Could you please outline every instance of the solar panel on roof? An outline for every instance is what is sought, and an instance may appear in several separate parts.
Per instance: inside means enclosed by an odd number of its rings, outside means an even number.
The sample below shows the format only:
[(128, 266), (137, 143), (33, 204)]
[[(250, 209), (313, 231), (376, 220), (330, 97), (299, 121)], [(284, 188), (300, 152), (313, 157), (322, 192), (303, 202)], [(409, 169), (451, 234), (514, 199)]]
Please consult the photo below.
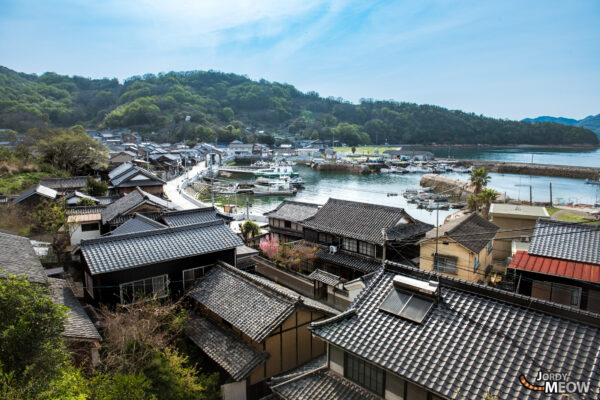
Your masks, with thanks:
[(426, 316), (433, 305), (433, 300), (423, 298), (407, 292), (393, 288), (386, 298), (380, 306), (380, 310), (420, 323), (421, 323)]

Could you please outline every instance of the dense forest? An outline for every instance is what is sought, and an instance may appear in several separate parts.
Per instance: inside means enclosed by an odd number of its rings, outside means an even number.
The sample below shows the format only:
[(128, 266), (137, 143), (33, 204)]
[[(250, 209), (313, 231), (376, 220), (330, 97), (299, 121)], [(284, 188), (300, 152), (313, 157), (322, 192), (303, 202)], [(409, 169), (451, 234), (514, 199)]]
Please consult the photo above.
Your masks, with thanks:
[(174, 141), (194, 139), (225, 142), (238, 139), (248, 142), (273, 142), (273, 136), (255, 134), (262, 130), (274, 134), (290, 133), (308, 139), (336, 139), (351, 145), (366, 144), (517, 144), (598, 144), (598, 137), (588, 129), (552, 123), (530, 123), (490, 118), (435, 106), (366, 99), (357, 104), (330, 97), (322, 99), (317, 92), (302, 93), (291, 85), (264, 81), (253, 81), (243, 76), (210, 71), (173, 72), (155, 75), (134, 76), (121, 83), (116, 79), (92, 79), (75, 76), (71, 77), (50, 73), (40, 75), (19, 73), (0, 66), (0, 128), (22, 132), (34, 127), (67, 127), (80, 124), (90, 128), (131, 128), (158, 141)]

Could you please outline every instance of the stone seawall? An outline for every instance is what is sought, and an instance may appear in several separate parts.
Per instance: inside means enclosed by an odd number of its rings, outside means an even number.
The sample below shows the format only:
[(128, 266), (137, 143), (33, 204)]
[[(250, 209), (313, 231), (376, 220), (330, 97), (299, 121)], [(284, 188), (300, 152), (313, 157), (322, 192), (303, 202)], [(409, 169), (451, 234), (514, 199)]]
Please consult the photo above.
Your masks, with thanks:
[(479, 160), (461, 160), (461, 164), (470, 165), (476, 168), (484, 167), (491, 172), (517, 174), (561, 177), (579, 179), (599, 179), (600, 175), (600, 168), (561, 165), (539, 164), (522, 163), (512, 162), (503, 162)]
[(360, 164), (338, 163), (330, 163), (323, 162), (316, 164), (312, 164), (311, 167), (319, 171), (333, 171), (354, 173), (363, 174), (367, 174), (371, 172), (371, 169), (366, 165)]
[(438, 193), (443, 192), (459, 197), (462, 201), (466, 201), (474, 192), (474, 187), (467, 182), (449, 178), (443, 175), (431, 174), (426, 174), (421, 178), (420, 185), (423, 187), (434, 187), (434, 192)]

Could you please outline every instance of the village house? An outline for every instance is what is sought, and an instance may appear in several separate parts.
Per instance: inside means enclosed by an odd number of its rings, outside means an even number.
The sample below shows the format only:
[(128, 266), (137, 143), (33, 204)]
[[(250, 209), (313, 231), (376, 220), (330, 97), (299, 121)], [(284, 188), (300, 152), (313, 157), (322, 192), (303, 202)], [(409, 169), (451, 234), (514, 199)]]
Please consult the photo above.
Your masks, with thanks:
[(539, 219), (534, 229), (528, 251), (517, 251), (507, 270), (514, 275), (515, 289), (518, 293), (580, 309), (600, 313), (600, 227), (587, 224), (566, 222), (547, 219)]
[(319, 360), (270, 380), (271, 388), (276, 398), (288, 400), (364, 399), (417, 400), (468, 399), (489, 399), (508, 400), (542, 398), (542, 394), (525, 387), (522, 381), (543, 385), (536, 377), (539, 372), (559, 370), (573, 382), (590, 382), (589, 396), (594, 397), (600, 388), (600, 378), (595, 371), (599, 362), (600, 334), (600, 316), (584, 311), (571, 311), (561, 306), (442, 275), (388, 262), (368, 283), (366, 287), (347, 310), (338, 316), (312, 323), (310, 328), (314, 336), (328, 343), (326, 355)]
[(71, 176), (73, 177), (61, 178), (44, 178), (40, 180), (40, 185), (56, 190), (58, 196), (63, 196), (69, 193), (76, 191), (83, 191), (87, 185), (88, 176)]
[(433, 153), (428, 151), (408, 150), (403, 150), (386, 150), (382, 153), (385, 155), (389, 155), (391, 157), (403, 160), (428, 161), (435, 158)]
[(492, 223), (500, 228), (493, 242), (494, 252), (494, 259), (503, 261), (514, 255), (517, 249), (526, 250), (529, 244), (530, 239), (537, 220), (540, 218), (548, 218), (549, 215), (545, 207), (503, 203), (493, 203), (490, 207), (489, 215)]
[(278, 207), (273, 210), (264, 214), (269, 220), (269, 229), (274, 238), (278, 240), (280, 243), (284, 243), (304, 239), (303, 227), (300, 222), (314, 215), (322, 205), (317, 204), (300, 202), (288, 200), (284, 200)]
[(114, 154), (111, 154), (109, 162), (111, 166), (119, 166), (125, 163), (132, 163), (137, 157), (136, 153), (129, 151), (125, 150)]
[(135, 166), (130, 163), (125, 163), (112, 170), (108, 173), (109, 181), (109, 188), (115, 195), (123, 196), (139, 187), (144, 189), (144, 191), (157, 196), (161, 196), (163, 193), (163, 186), (166, 182), (153, 173), (149, 171)]
[(221, 221), (217, 220), (199, 224), (171, 228), (137, 217), (137, 221), (132, 221), (124, 229), (96, 239), (81, 241), (80, 248), (86, 298), (92, 304), (130, 303), (139, 301), (146, 296), (165, 297), (169, 295), (177, 297), (194, 284), (196, 278), (202, 275), (206, 267), (221, 260), (236, 265), (236, 247), (243, 245), (242, 241)]
[(493, 267), (493, 240), (499, 229), (498, 227), (475, 213), (452, 220), (437, 228), (431, 229), (420, 243), (420, 269), (428, 271), (435, 271), (468, 281), (480, 283), (488, 281)]
[(222, 261), (211, 268), (189, 294), (196, 304), (196, 311), (188, 325), (188, 336), (209, 357), (225, 370), (229, 378), (228, 382), (222, 386), (223, 399), (257, 399), (268, 393), (266, 382), (272, 376), (295, 368), (325, 353), (324, 342), (311, 335), (308, 329), (310, 323), (336, 315), (338, 311), (260, 277), (242, 271)]
[(376, 270), (386, 260), (397, 260), (409, 263), (420, 254), (418, 242), (432, 226), (417, 220), (412, 217), (401, 208), (334, 199), (329, 199), (314, 215), (300, 222), (303, 228), (305, 241), (318, 245), (316, 266), (347, 280), (351, 280)]
[(55, 200), (58, 194), (56, 190), (47, 187), (40, 184), (31, 189), (26, 191), (15, 198), (12, 202), (13, 204), (18, 205), (29, 211), (33, 211), (34, 208), (44, 200)]

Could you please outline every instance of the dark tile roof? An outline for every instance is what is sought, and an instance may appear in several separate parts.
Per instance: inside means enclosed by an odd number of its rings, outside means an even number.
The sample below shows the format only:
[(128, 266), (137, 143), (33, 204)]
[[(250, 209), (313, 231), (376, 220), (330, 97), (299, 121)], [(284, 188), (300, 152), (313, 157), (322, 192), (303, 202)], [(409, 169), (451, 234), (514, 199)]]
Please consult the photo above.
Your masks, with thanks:
[[(451, 221), (439, 227), (439, 237), (445, 236), (454, 240), (475, 253), (478, 253), (493, 239), (500, 228), (477, 214), (475, 213), (464, 216)], [(436, 227), (426, 234), (426, 239), (435, 239), (436, 235)]]
[(291, 290), (280, 286), (268, 280), (240, 270), (224, 263), (220, 263), (206, 274), (190, 292), (191, 297), (257, 342), (261, 342), (300, 306), (308, 307), (326, 314), (333, 315), (338, 312), (316, 301), (303, 297)]
[(331, 286), (335, 286), (342, 281), (341, 277), (322, 270), (317, 268), (308, 276), (308, 278), (325, 284)]
[(287, 200), (282, 201), (275, 209), (264, 214), (266, 217), (274, 218), (296, 222), (302, 221), (315, 215), (315, 214), (322, 205), (317, 204), (300, 202)]
[(280, 383), (277, 383), (271, 386), (272, 391), (281, 399), (290, 400), (377, 400), (381, 398), (347, 379), (337, 374), (323, 366), (323, 367), (308, 372)]
[(186, 210), (166, 212), (162, 214), (163, 221), (169, 226), (174, 227), (202, 223), (215, 220), (221, 220), (216, 211), (213, 207), (207, 207), (205, 208), (199, 208)]
[(72, 191), (83, 188), (87, 185), (87, 176), (72, 176), (74, 177), (60, 178), (45, 178), (40, 180), (40, 184), (47, 187), (54, 189), (58, 191)]
[(161, 209), (167, 209), (175, 205), (166, 200), (146, 192), (138, 187), (134, 190), (112, 203), (106, 206), (102, 211), (102, 223), (105, 224), (112, 221), (115, 217), (123, 215), (139, 207), (144, 204), (152, 205)]
[(405, 217), (412, 220), (402, 208), (398, 208), (365, 203), (355, 202), (336, 199), (329, 199), (327, 203), (321, 207), (314, 216), (302, 221), (302, 225), (308, 228), (323, 232), (328, 232), (337, 235), (356, 239), (372, 243), (381, 244), (383, 241), (382, 229), (386, 229), (394, 227)]
[[(166, 182), (153, 173), (144, 169), (135, 166), (130, 163), (125, 163), (109, 172), (110, 184), (115, 187), (145, 186), (161, 185), (166, 183)], [(140, 173), (149, 179), (146, 181), (137, 180), (131, 181), (129, 180)]]
[(539, 219), (535, 226), (529, 247), (529, 254), (593, 264), (600, 264), (600, 226), (578, 223), (566, 222), (547, 219)]
[[(529, 391), (518, 380), (522, 373), (531, 383), (539, 371), (558, 371), (569, 374), (571, 380), (591, 381), (591, 387), (596, 393), (600, 387), (600, 378), (596, 371), (600, 364), (600, 320), (597, 314), (581, 311), (440, 275), (398, 265), (388, 266), (378, 273), (344, 313), (330, 319), (312, 324), (313, 333), (318, 337), (446, 398), (452, 398), (457, 391), (466, 399), (482, 398), (487, 393), (493, 393), (503, 400), (542, 398), (545, 394)], [(420, 324), (380, 310), (380, 306), (393, 287), (393, 279), (398, 273), (425, 280), (440, 280), (439, 301)]]
[(335, 253), (330, 253), (328, 249), (320, 249), (315, 253), (318, 259), (344, 267), (345, 267), (364, 273), (370, 273), (376, 271), (381, 267), (381, 263), (375, 260), (364, 257), (363, 256), (347, 254), (339, 250)]
[(189, 338), (204, 352), (214, 361), (227, 371), (235, 381), (240, 381), (247, 378), (255, 368), (264, 362), (268, 357), (268, 353), (262, 352), (258, 350), (235, 334), (229, 329), (221, 327), (205, 318), (194, 316), (188, 320), (186, 332)]
[(67, 207), (66, 210), (66, 215), (68, 216), (75, 215), (98, 214), (99, 214), (103, 211), (105, 207), (101, 205), (97, 205), (99, 206), (83, 206)]
[(152, 264), (170, 260), (190, 257), (234, 248), (243, 244), (240, 238), (221, 222), (215, 221), (207, 223), (174, 228), (167, 228), (150, 231), (103, 237), (97, 239), (83, 240), (80, 245), (82, 253), (93, 275)]
[(54, 200), (57, 196), (57, 191), (51, 188), (46, 187), (42, 185), (38, 184), (37, 186), (33, 188), (28, 190), (16, 197), (13, 201), (14, 204), (17, 204), (34, 195), (38, 195), (43, 197)]
[(31, 282), (40, 283), (44, 283), (47, 279), (40, 261), (33, 248), (28, 238), (5, 233), (0, 233), (0, 275), (5, 275), (8, 273), (15, 275), (25, 275)]
[(387, 229), (386, 232), (388, 240), (404, 240), (413, 238), (424, 235), (434, 227), (433, 225), (425, 223), (421, 221), (417, 220), (413, 220), (414, 222), (402, 224)]
[(63, 336), (70, 339), (77, 339), (101, 341), (102, 339), (95, 326), (73, 293), (67, 281), (63, 279), (48, 278), (50, 285), (51, 296), (53, 301), (57, 304), (68, 307), (67, 319)]
[(131, 218), (119, 226), (114, 230), (109, 233), (109, 235), (113, 236), (134, 233), (154, 230), (167, 228), (167, 226), (162, 224), (139, 213), (135, 213)]

